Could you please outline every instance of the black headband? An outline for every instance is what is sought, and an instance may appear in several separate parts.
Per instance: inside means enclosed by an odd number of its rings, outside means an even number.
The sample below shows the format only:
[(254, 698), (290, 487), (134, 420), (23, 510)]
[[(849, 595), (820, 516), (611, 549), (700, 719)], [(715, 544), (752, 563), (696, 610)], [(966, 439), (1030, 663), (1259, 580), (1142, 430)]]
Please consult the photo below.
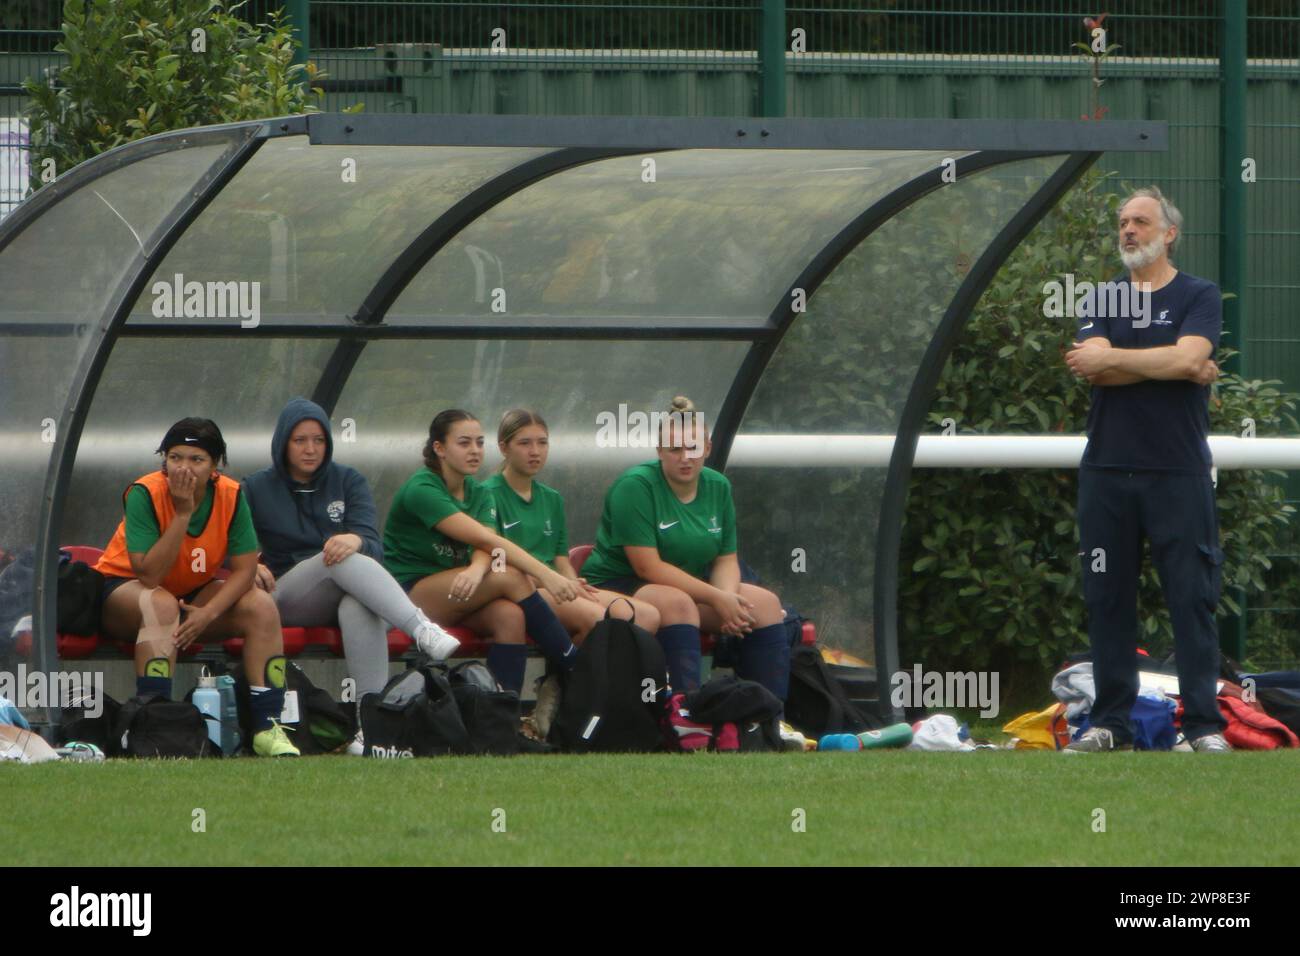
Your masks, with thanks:
[(219, 463), (225, 455), (225, 443), (219, 437), (201, 434), (194, 428), (179, 424), (173, 426), (166, 434), (158, 451), (164, 455), (171, 449), (177, 446), (197, 447), (204, 451), (213, 459), (214, 463)]

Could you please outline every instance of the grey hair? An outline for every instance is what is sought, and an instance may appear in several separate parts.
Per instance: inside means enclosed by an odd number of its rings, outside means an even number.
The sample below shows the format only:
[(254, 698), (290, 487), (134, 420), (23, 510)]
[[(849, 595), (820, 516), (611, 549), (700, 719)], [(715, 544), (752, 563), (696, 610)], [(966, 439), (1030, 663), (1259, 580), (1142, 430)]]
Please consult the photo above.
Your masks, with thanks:
[(1155, 199), (1160, 210), (1164, 228), (1174, 227), (1177, 231), (1174, 241), (1168, 244), (1165, 253), (1171, 257), (1182, 234), (1183, 218), (1181, 213), (1171, 200), (1164, 196), (1160, 189), (1153, 185), (1135, 190), (1127, 197), (1121, 205), (1121, 209), (1134, 199), (1142, 197)]

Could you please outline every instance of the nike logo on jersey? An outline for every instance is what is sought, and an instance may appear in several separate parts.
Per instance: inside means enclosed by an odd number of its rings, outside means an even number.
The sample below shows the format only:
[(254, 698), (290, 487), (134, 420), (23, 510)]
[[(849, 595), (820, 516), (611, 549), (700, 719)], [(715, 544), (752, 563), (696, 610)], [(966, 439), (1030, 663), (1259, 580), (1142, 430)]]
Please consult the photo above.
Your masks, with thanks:
[(1088, 324), (1081, 327), (1080, 331), (1086, 330), (1092, 328), (1094, 324), (1091, 320)]
[(503, 528), (507, 530), (515, 526), (521, 522), (518, 520), (512, 523), (504, 523)]
[(658, 526), (660, 530), (666, 530), (680, 522), (675, 521), (670, 523), (664, 523), (660, 522)]

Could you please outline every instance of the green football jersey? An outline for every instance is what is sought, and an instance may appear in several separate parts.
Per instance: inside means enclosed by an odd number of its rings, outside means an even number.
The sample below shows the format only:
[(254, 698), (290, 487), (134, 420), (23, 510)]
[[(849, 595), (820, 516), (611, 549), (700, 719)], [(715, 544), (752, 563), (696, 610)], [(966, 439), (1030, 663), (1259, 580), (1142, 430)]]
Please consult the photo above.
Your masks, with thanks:
[(441, 476), (424, 466), (408, 479), (394, 496), (384, 530), (384, 565), (401, 584), (450, 569), (468, 565), (472, 547), (440, 533), (434, 526), (453, 514), (466, 513), (495, 532), (497, 522), (494, 496), (470, 476), (464, 479), (464, 501), (457, 499), (449, 491)]
[(563, 499), (559, 492), (537, 480), (532, 481), (532, 499), (526, 502), (510, 485), (499, 472), (482, 483), (481, 487), (494, 495), (497, 511), (497, 532), (518, 545), (543, 564), (553, 567), (556, 556), (567, 556), (569, 547)]
[(632, 467), (617, 479), (607, 492), (594, 550), (582, 568), (582, 575), (593, 583), (635, 575), (624, 550), (625, 545), (656, 547), (662, 560), (702, 579), (712, 562), (720, 555), (731, 554), (737, 551), (734, 506), (729, 479), (707, 466), (700, 473), (696, 496), (689, 504), (679, 500), (665, 478), (658, 459)]

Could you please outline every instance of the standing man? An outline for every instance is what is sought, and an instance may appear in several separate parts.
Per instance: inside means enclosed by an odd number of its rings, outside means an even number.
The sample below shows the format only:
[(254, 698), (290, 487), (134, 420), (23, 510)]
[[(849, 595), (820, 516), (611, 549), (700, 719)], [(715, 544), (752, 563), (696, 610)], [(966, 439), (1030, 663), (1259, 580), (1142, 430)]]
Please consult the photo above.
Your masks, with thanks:
[(1229, 751), (1216, 701), (1219, 648), (1214, 612), (1220, 597), (1223, 561), (1207, 438), (1209, 385), (1219, 374), (1212, 357), (1222, 330), (1221, 296), (1216, 284), (1178, 271), (1169, 259), (1181, 233), (1182, 215), (1157, 187), (1138, 189), (1120, 206), (1118, 248), (1130, 278), (1100, 289), (1079, 323), (1077, 340), (1065, 359), (1072, 373), (1093, 384), (1087, 428), (1088, 441), (1079, 470), (1078, 514), (1083, 574), (1096, 693), (1089, 728), (1066, 752), (1085, 753), (1132, 749), (1130, 714), (1137, 696), (1137, 594), (1144, 536), (1149, 542), (1173, 625), (1185, 738), (1197, 752)]

